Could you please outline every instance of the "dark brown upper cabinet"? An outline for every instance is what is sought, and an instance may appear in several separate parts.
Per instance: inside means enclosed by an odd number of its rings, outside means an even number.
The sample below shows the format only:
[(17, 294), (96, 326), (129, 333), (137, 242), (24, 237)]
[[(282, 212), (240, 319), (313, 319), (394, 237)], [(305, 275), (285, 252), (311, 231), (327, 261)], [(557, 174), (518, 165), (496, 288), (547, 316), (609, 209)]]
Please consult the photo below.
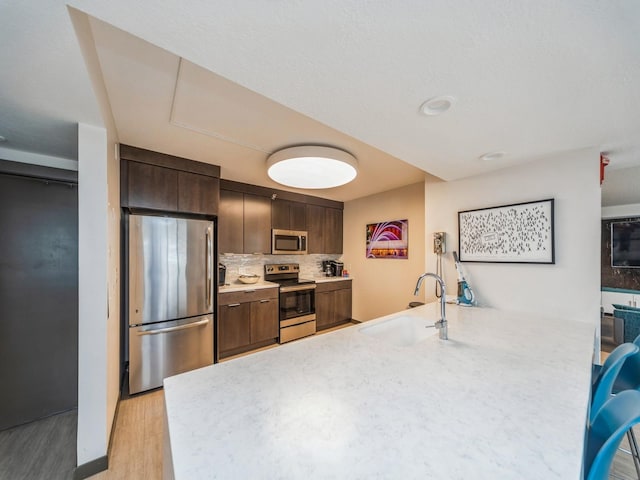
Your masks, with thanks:
[(271, 229), (300, 230), (308, 232), (307, 250), (309, 254), (342, 253), (343, 243), (343, 203), (327, 199), (236, 182), (222, 179), (220, 183), (219, 253), (268, 253), (271, 249)]
[(218, 251), (221, 253), (244, 253), (243, 239), (244, 231), (244, 194), (240, 192), (225, 190), (220, 190), (220, 199), (218, 221)]
[(128, 195), (128, 203), (126, 206), (133, 207), (172, 211), (177, 211), (178, 203), (178, 171), (172, 169), (136, 162), (126, 162), (126, 166), (128, 177), (127, 185)]
[(228, 190), (220, 190), (220, 206), (218, 220), (218, 249), (220, 253), (271, 253), (271, 199), (267, 197)]
[(340, 209), (315, 205), (307, 205), (306, 211), (307, 219), (308, 245), (308, 253), (312, 254), (341, 254), (343, 250), (343, 211)]
[(329, 254), (341, 254), (343, 251), (343, 211), (335, 208), (325, 208), (324, 225), (325, 232), (324, 237), (324, 253)]
[(271, 253), (271, 198), (250, 194), (244, 194), (244, 234), (243, 239), (244, 253)]
[(219, 179), (212, 177), (186, 172), (179, 171), (178, 174), (178, 211), (200, 214), (209, 214), (214, 215), (218, 213), (219, 207)]
[(125, 145), (120, 145), (121, 165), (121, 205), (125, 207), (158, 210), (158, 211), (214, 215), (218, 215), (219, 191), (219, 167), (208, 164)]
[(324, 240), (325, 236), (324, 221), (325, 207), (316, 205), (307, 205), (306, 209), (308, 240), (307, 248), (309, 254), (316, 254), (327, 253), (323, 250), (325, 249)]
[(276, 199), (272, 203), (272, 228), (276, 229), (293, 230), (297, 230), (302, 231), (306, 230), (306, 205), (303, 203), (286, 200)]

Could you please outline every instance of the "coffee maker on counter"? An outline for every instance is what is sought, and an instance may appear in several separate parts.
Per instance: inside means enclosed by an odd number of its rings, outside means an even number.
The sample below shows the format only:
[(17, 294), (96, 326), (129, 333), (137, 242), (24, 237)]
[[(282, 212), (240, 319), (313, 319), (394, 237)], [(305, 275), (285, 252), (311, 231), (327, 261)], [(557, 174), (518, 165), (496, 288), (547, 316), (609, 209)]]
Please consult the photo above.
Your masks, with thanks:
[(343, 262), (332, 260), (322, 260), (322, 270), (325, 276), (329, 277), (336, 276), (341, 277), (343, 274), (343, 270), (344, 266)]
[(343, 262), (339, 262), (334, 260), (332, 260), (330, 264), (332, 276), (334, 276), (341, 277), (343, 274), (343, 270), (344, 266)]
[(333, 275), (331, 265), (331, 261), (327, 260), (323, 260), (322, 263), (322, 271), (325, 276), (329, 277)]

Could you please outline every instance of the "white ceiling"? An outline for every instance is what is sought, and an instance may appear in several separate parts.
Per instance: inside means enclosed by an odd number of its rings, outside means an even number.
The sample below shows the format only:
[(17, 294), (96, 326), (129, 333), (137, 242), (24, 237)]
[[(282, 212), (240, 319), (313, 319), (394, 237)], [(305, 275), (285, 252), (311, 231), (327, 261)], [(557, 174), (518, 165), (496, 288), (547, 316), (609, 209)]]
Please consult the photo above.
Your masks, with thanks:
[[(203, 160), (222, 165), (223, 177), (260, 184), (269, 184), (261, 168), (269, 151), (289, 144), (330, 143), (353, 152), (360, 159), (362, 174), (359, 183), (320, 195), (345, 200), (420, 180), (425, 171), (447, 180), (483, 173), (560, 152), (596, 146), (612, 160), (606, 174), (640, 164), (640, 2), (591, 0), (520, 2), (490, 0), (486, 2), (435, 0), (426, 1), (374, 2), (362, 0), (288, 1), (181, 1), (71, 0), (69, 4), (93, 17), (91, 24), (119, 138), (122, 142)], [(1, 147), (75, 158), (75, 122), (99, 123), (99, 114), (64, 1), (48, 0), (44, 2), (15, 2), (2, 6), (0, 36), (2, 65), (12, 65), (0, 75), (0, 134), (8, 139)], [(417, 109), (424, 100), (444, 93), (457, 98), (452, 110), (438, 117), (423, 117)], [(498, 149), (507, 153), (503, 160), (483, 163), (478, 156)]]
[[(425, 172), (394, 157), (296, 112), (190, 62), (98, 20), (92, 18), (91, 25), (96, 49), (113, 116), (118, 129), (120, 142), (220, 165), (222, 178), (253, 184), (283, 188), (266, 176), (266, 159), (269, 154), (284, 147), (306, 143), (340, 146), (360, 159), (360, 172), (356, 180), (347, 186), (326, 190), (312, 190), (313, 195), (342, 200), (355, 198), (425, 180)], [(292, 191), (311, 192), (287, 188)]]

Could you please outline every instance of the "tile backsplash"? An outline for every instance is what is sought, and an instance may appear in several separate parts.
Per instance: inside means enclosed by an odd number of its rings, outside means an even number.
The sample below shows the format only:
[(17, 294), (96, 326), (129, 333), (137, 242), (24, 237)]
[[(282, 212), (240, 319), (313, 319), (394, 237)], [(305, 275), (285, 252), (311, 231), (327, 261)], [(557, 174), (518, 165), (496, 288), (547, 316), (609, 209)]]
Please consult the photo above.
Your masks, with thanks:
[(341, 254), (319, 254), (297, 255), (276, 255), (244, 254), (221, 254), (218, 261), (226, 266), (226, 284), (232, 284), (237, 281), (239, 275), (255, 274), (264, 277), (264, 264), (287, 263), (298, 263), (300, 266), (300, 278), (314, 278), (322, 275), (322, 261), (327, 260), (341, 260)]

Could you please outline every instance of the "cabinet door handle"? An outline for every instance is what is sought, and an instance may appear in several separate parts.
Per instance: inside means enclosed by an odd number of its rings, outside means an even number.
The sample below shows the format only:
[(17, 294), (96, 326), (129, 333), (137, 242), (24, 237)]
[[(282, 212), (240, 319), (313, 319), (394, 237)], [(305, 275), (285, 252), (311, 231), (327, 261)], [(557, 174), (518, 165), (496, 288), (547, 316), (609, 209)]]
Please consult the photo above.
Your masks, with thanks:
[(259, 301), (261, 302), (259, 303), (267, 303), (271, 301), (268, 299), (263, 299)]
[(246, 294), (251, 293), (255, 293), (255, 290), (245, 290), (244, 293)]
[(227, 305), (229, 308), (236, 307), (240, 306), (240, 303), (233, 303), (235, 304), (231, 304)]

